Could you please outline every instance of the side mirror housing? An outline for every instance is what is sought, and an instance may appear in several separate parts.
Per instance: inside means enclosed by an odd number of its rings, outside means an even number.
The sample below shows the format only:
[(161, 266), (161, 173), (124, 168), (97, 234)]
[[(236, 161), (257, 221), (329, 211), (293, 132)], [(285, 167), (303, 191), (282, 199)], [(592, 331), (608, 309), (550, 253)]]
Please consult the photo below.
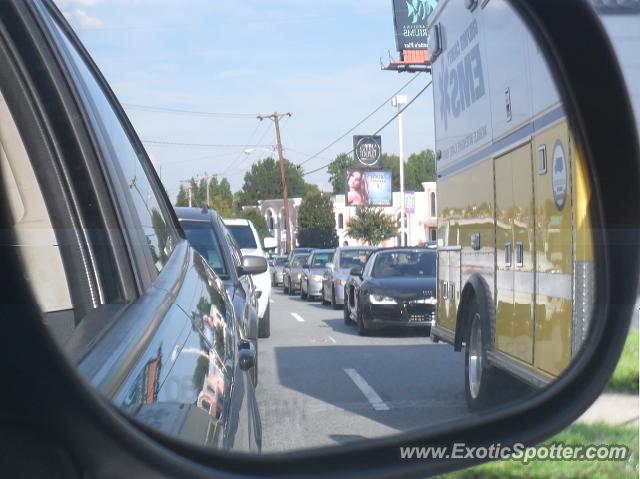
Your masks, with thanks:
[(267, 262), (265, 258), (261, 256), (254, 256), (248, 255), (243, 257), (242, 262), (242, 266), (237, 268), (238, 274), (239, 276), (259, 274), (266, 272), (268, 270), (268, 266)]
[(358, 277), (362, 277), (363, 272), (363, 268), (361, 267), (352, 267), (350, 271), (350, 275)]
[(238, 360), (239, 366), (241, 370), (246, 371), (250, 369), (255, 366), (256, 360), (256, 353), (252, 343), (248, 340), (244, 339), (240, 341), (238, 349)]
[(272, 250), (277, 248), (277, 242), (276, 238), (270, 237), (265, 237), (263, 240), (263, 248), (266, 250)]

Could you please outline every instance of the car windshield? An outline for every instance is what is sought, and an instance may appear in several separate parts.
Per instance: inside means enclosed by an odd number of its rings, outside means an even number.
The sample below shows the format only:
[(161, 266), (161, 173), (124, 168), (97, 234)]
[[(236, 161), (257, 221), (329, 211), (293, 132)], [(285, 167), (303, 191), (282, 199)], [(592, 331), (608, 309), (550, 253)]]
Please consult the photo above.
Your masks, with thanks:
[(257, 249), (257, 246), (253, 232), (249, 225), (227, 225), (227, 229), (231, 232), (241, 249)]
[(309, 256), (309, 254), (304, 254), (300, 255), (295, 255), (291, 263), (292, 267), (299, 267), (303, 264), (305, 263)]
[(350, 269), (356, 267), (362, 267), (366, 261), (372, 250), (346, 250), (341, 252), (340, 253), (340, 258), (339, 267), (342, 269)]
[(190, 244), (194, 248), (201, 254), (218, 275), (223, 277), (228, 276), (217, 237), (211, 224), (207, 222), (189, 221), (182, 221), (181, 223)]
[(311, 267), (322, 267), (332, 260), (333, 258), (333, 252), (320, 252), (322, 253), (318, 253), (314, 254), (312, 262)]
[(394, 251), (379, 253), (375, 261), (372, 273), (372, 277), (379, 278), (404, 277), (435, 277), (436, 271), (436, 256), (435, 252), (413, 252)]
[(286, 262), (286, 258), (284, 257), (280, 257), (275, 259), (275, 266), (283, 266)]

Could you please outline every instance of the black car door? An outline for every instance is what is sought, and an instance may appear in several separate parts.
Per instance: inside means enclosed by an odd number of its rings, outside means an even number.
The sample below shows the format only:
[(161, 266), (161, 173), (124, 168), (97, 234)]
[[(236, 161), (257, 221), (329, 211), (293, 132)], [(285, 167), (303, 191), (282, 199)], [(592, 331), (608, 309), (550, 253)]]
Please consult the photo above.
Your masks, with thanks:
[(355, 299), (356, 309), (361, 308), (365, 308), (368, 303), (367, 294), (368, 296), (368, 286), (367, 281), (370, 279), (372, 270), (377, 256), (377, 254), (372, 254), (364, 265), (362, 271), (361, 277), (355, 277)]
[[(6, 56), (0, 82), (5, 110), (1, 130), (12, 134), (0, 140), (9, 153), (8, 168), (3, 164), (4, 185), (16, 198), (13, 229), (20, 234), (14, 246), (27, 265), (45, 324), (86, 381), (117, 405), (149, 425), (165, 433), (211, 446), (229, 445), (249, 449), (260, 445), (259, 438), (246, 435), (259, 432), (259, 426), (246, 423), (259, 417), (248, 409), (256, 406), (250, 382), (236, 364), (236, 333), (234, 311), (216, 275), (185, 241), (162, 188), (141, 145), (113, 95), (70, 31), (38, 1), (25, 6), (41, 28), (20, 33), (21, 17), (12, 22), (22, 51), (13, 50), (20, 60)], [(209, 387), (217, 394), (208, 402), (200, 399)], [(7, 7), (2, 21), (18, 13)], [(250, 431), (236, 440), (235, 431)], [(31, 42), (23, 39), (33, 34)]]

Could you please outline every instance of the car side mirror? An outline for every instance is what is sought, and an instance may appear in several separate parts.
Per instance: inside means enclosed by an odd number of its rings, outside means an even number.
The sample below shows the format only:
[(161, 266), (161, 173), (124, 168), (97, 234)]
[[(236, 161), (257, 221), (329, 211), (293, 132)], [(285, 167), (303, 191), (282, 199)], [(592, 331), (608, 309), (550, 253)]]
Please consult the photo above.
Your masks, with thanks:
[(242, 265), (237, 268), (238, 275), (242, 276), (245, 275), (251, 275), (260, 274), (265, 272), (269, 269), (265, 257), (248, 255), (243, 257), (242, 261)]
[(363, 268), (361, 267), (353, 267), (352, 269), (351, 267), (350, 274), (353, 276), (360, 277), (361, 279), (363, 272)]
[(270, 237), (265, 237), (263, 240), (263, 248), (266, 250), (272, 250), (277, 248), (277, 242), (276, 238)]
[(255, 349), (253, 345), (249, 340), (244, 339), (239, 342), (238, 351), (238, 360), (239, 366), (241, 370), (246, 371), (250, 369), (255, 366), (256, 360), (256, 353)]

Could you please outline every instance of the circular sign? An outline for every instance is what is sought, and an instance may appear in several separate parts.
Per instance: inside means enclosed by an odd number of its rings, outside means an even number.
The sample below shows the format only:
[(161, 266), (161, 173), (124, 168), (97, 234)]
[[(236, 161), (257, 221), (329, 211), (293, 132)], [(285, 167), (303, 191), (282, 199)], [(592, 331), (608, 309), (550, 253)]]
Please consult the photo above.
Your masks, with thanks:
[(554, 146), (553, 151), (552, 174), (552, 185), (554, 200), (556, 205), (559, 210), (562, 210), (565, 204), (567, 188), (567, 166), (563, 146), (561, 141), (557, 140)]
[(381, 146), (377, 138), (369, 136), (365, 136), (357, 139), (355, 150), (355, 157), (359, 163), (367, 167), (372, 167), (377, 165), (381, 157)]

